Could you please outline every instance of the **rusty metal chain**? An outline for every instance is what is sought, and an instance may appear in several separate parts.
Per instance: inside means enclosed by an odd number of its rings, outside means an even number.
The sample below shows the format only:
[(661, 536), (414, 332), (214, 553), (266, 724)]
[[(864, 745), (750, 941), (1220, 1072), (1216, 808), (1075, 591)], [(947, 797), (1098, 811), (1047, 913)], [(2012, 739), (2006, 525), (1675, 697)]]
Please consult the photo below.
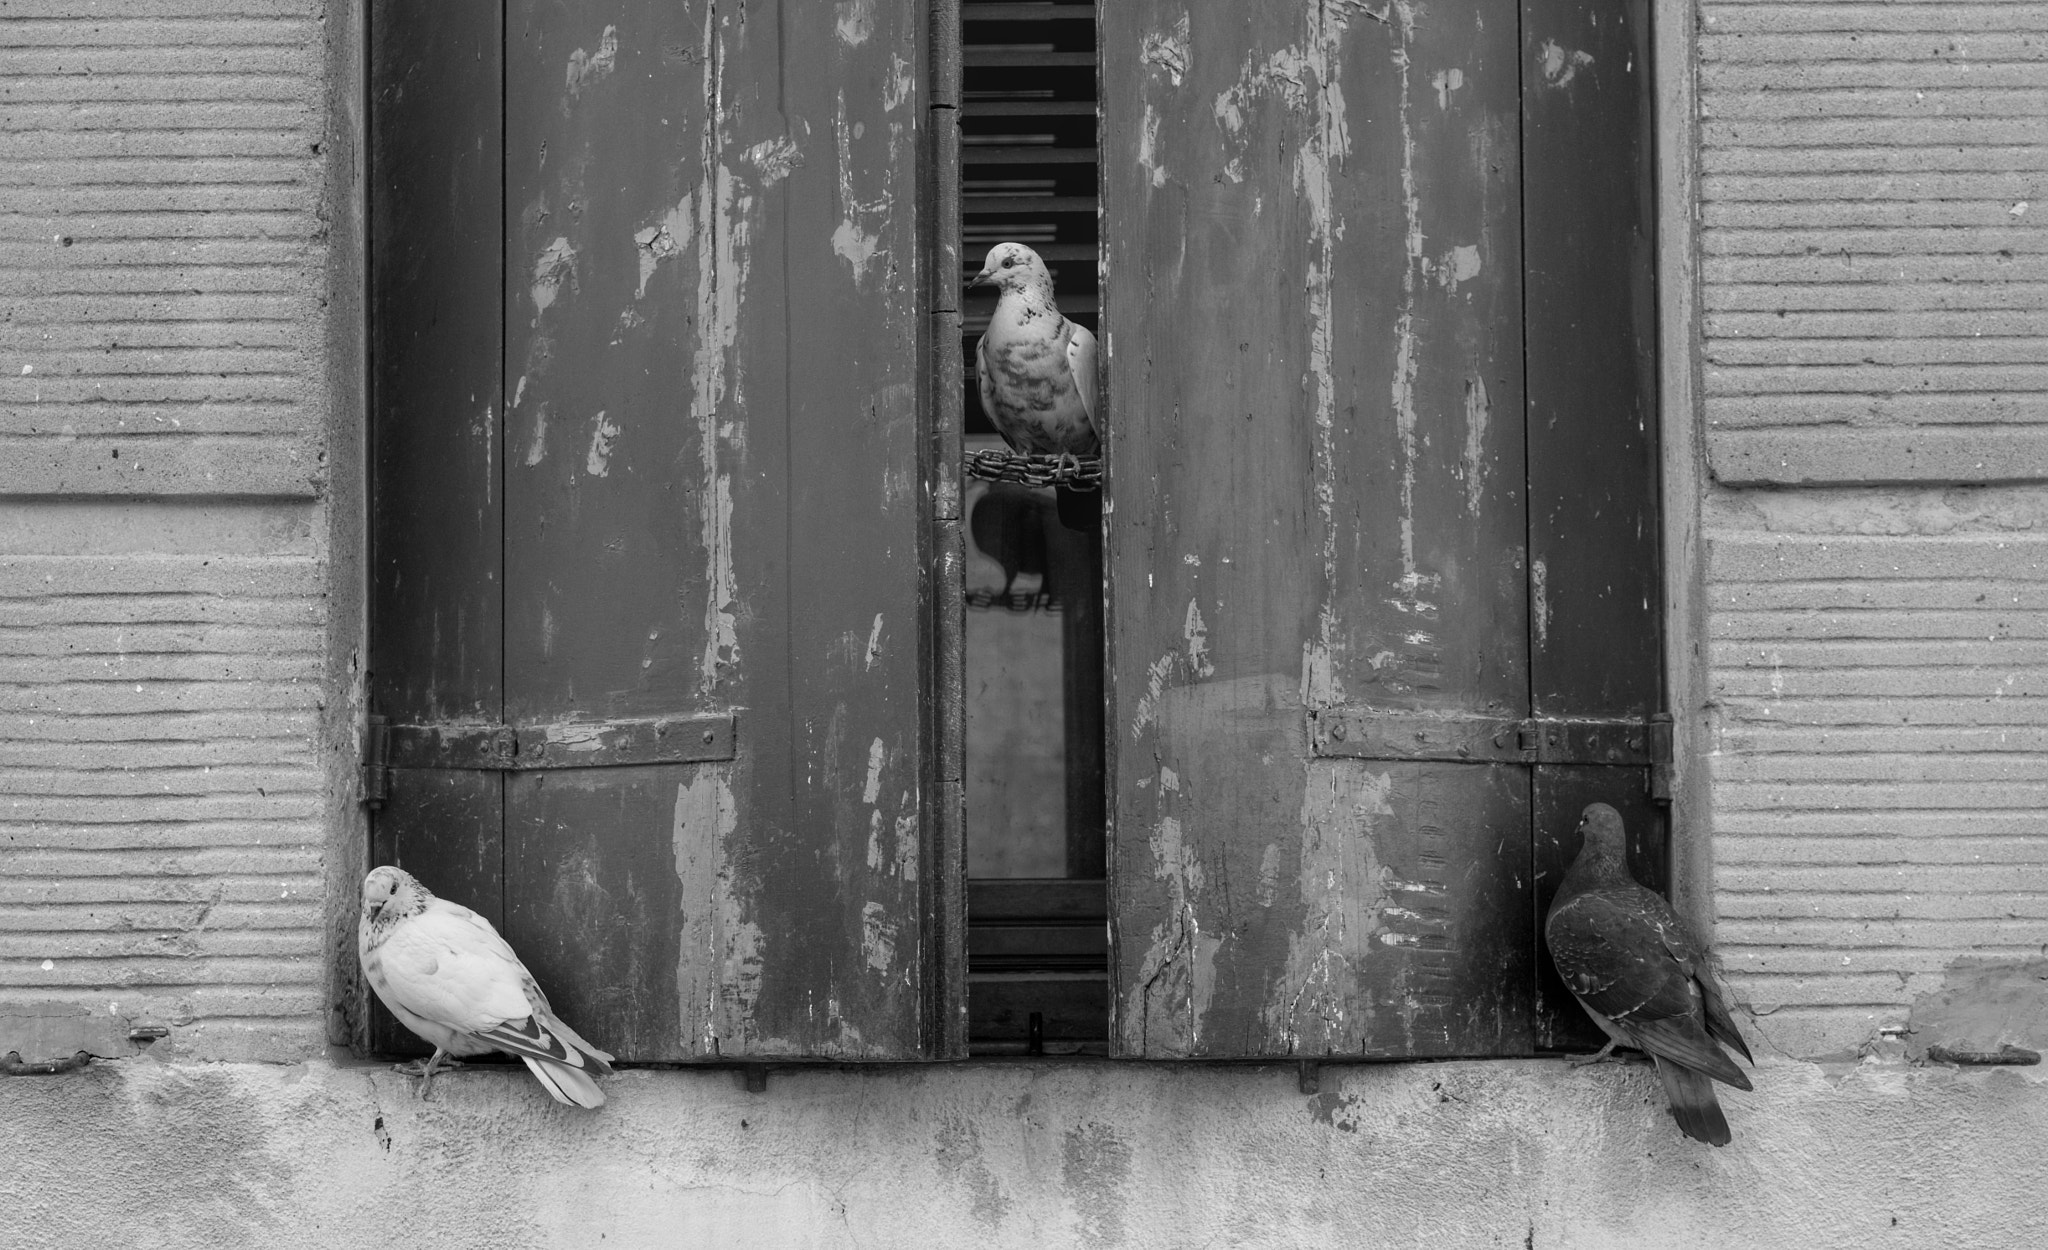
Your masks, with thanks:
[(1065, 453), (1057, 455), (1020, 453), (1006, 449), (991, 448), (967, 452), (965, 459), (965, 471), (969, 477), (996, 482), (1008, 482), (1034, 486), (1060, 485), (1076, 491), (1098, 491), (1101, 481), (1101, 458), (1095, 455), (1080, 457)]

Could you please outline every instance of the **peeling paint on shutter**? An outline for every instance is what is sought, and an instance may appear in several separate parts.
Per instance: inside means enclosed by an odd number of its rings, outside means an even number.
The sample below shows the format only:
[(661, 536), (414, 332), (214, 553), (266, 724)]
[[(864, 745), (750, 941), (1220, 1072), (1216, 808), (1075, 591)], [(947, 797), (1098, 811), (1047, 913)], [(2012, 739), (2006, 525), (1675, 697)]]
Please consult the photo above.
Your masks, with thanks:
[[(1552, 588), (1549, 617), (1532, 608), (1523, 390), (1522, 37), (1513, 16), (1485, 7), (1300, 3), (1251, 9), (1158, 1), (1105, 8), (1103, 64), (1138, 67), (1104, 84), (1105, 339), (1109, 364), (1113, 1028), (1118, 1053), (1143, 1057), (1417, 1056), (1532, 1052), (1539, 976), (1530, 750), (1458, 757), (1310, 743), (1313, 723), (1516, 724), (1533, 715), (1593, 715), (1599, 701), (1531, 700), (1531, 634), (1578, 624)], [(1643, 767), (1587, 766), (1597, 792), (1641, 790)], [(1612, 414), (1590, 414), (1572, 438), (1598, 437)]]
[[(398, 527), (394, 538), (418, 548), (456, 537), (446, 562), (467, 572), (481, 559), (502, 589), (502, 678), (464, 710), (523, 727), (730, 716), (737, 757), (729, 761), (523, 768), (474, 784), (503, 790), (502, 927), (568, 1021), (625, 1060), (755, 1056), (898, 1060), (927, 1053), (920, 635), (920, 198), (922, 5), (862, 5), (859, 23), (810, 22), (771, 3), (673, 5), (631, 0), (565, 6), (512, 0), (503, 31), (503, 204), (453, 220), (442, 187), (474, 152), (425, 170), (416, 208), (453, 243), (503, 234), (491, 289), (443, 315), (488, 324), (496, 454), (474, 477), (426, 470), (419, 485), (502, 521), (502, 573), (491, 542)], [(443, 832), (406, 826), (408, 778), (398, 769), (381, 820), (405, 855)], [(440, 637), (483, 650), (496, 632), (443, 617)]]

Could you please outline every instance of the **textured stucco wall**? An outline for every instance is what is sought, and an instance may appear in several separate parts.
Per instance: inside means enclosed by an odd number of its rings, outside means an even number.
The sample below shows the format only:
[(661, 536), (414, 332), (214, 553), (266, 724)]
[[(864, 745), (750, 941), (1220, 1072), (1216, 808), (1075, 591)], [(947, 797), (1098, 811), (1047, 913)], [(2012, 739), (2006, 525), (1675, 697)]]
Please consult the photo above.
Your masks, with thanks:
[[(1699, 313), (1697, 426), (1706, 464), (1697, 566), (1672, 573), (1702, 576), (1701, 679), (1691, 704), (1705, 778), (1686, 817), (1711, 848), (1716, 940), (1736, 990), (1775, 1044), (1800, 1055), (1848, 1054), (1907, 1022), (1909, 1007), (1965, 959), (2019, 960), (2048, 946), (2048, 754), (2043, 609), (2048, 607), (2048, 268), (2048, 124), (2048, 8), (2027, 2), (1851, 4), (1824, 0), (1705, 0), (1696, 9), (1697, 183), (1666, 188), (1666, 223), (1696, 220)], [(1668, 22), (1695, 9), (1659, 5)]]
[(0, 1171), (0, 1246), (498, 1246), (1123, 1246), (1744, 1247), (2022, 1247), (2048, 1244), (2048, 1154), (2009, 1145), (2048, 1141), (2048, 1079), (2037, 1071), (1913, 1069), (1882, 1061), (1839, 1068), (1767, 1061), (1754, 1094), (1728, 1096), (1737, 1143), (1717, 1151), (1679, 1138), (1645, 1069), (1569, 1070), (1559, 1061), (1326, 1069), (1321, 1094), (1301, 1096), (1292, 1070), (1084, 1064), (774, 1074), (765, 1093), (749, 1095), (735, 1072), (630, 1072), (611, 1082), (610, 1105), (592, 1114), (558, 1107), (520, 1069), (456, 1072), (424, 1103), (383, 1066), (170, 1064), (143, 1057), (64, 1077), (0, 1081), (0, 1121), (8, 1125), (8, 1165)]

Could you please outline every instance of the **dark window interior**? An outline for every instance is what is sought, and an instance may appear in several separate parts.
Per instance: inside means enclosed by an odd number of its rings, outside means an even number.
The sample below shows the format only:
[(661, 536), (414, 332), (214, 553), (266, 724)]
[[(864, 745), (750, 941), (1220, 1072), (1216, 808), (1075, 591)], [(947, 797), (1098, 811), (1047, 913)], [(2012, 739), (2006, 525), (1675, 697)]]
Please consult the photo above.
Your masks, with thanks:
[[(966, 725), (970, 1047), (978, 1055), (1101, 1052), (1107, 1035), (1103, 723), (1103, 592), (1100, 528), (1080, 533), (1060, 524), (1050, 490), (973, 480), (967, 491)], [(978, 270), (989, 248), (1003, 241), (1024, 242), (1040, 254), (1053, 273), (1061, 313), (1098, 332), (1097, 30), (1093, 3), (977, 3), (963, 4), (963, 84), (961, 180), (963, 280)], [(979, 406), (974, 348), (994, 309), (994, 293), (977, 288), (963, 304), (965, 442), (970, 450), (1003, 445)]]

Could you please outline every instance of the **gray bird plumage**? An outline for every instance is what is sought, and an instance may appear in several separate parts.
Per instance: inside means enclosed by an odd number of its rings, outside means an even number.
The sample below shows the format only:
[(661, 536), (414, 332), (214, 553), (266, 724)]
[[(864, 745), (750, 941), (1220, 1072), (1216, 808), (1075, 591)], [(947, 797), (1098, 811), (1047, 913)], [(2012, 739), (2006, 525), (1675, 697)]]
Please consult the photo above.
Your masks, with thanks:
[(1682, 1133), (1715, 1146), (1727, 1144), (1733, 1137), (1711, 1085), (1714, 1080), (1748, 1091), (1752, 1084), (1721, 1048), (1722, 1043), (1754, 1062), (1721, 997), (1701, 946), (1663, 898), (1634, 881), (1626, 867), (1626, 834), (1620, 815), (1609, 805), (1597, 802), (1585, 808), (1579, 827), (1585, 841), (1549, 909), (1544, 932), (1554, 962), (1567, 987), (1611, 1040), (1589, 1063), (1607, 1058), (1617, 1043), (1651, 1055)]

